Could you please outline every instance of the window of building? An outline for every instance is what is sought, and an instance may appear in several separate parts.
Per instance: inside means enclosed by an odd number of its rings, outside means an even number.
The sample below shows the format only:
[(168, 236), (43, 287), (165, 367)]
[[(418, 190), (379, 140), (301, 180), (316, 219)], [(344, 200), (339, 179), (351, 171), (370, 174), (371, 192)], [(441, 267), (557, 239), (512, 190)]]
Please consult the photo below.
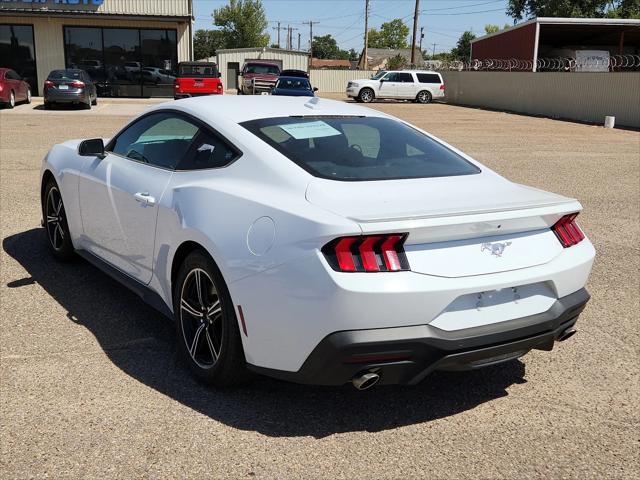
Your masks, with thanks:
[(95, 27), (64, 27), (66, 68), (80, 68), (87, 71), (97, 85), (99, 96), (124, 97), (173, 97), (173, 84), (177, 67), (177, 31), (169, 29), (101, 28)]
[(0, 24), (0, 52), (1, 66), (15, 70), (19, 76), (25, 79), (30, 85), (33, 96), (38, 94), (38, 83), (36, 65), (36, 57), (33, 26), (29, 25)]

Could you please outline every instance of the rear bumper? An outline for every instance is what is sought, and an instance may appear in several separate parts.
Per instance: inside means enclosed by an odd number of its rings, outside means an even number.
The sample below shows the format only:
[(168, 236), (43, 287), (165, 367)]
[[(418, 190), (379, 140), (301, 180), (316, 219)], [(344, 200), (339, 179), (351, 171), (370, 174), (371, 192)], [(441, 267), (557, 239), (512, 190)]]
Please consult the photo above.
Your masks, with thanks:
[(60, 93), (62, 92), (46, 92), (44, 96), (44, 102), (61, 103), (87, 103), (90, 99), (90, 95), (87, 91), (83, 90), (82, 91), (70, 92)]
[(298, 383), (325, 385), (341, 385), (350, 381), (358, 373), (374, 370), (381, 376), (380, 384), (416, 384), (434, 370), (457, 370), (474, 369), (515, 359), (534, 349), (550, 351), (563, 332), (574, 325), (590, 297), (584, 288), (570, 295), (559, 299), (545, 312), (500, 323), (454, 331), (445, 331), (429, 325), (362, 330), (343, 331), (330, 334), (318, 344), (297, 372), (282, 371), (248, 365), (256, 372), (277, 378)]
[(223, 94), (223, 91), (212, 91), (214, 92), (198, 93), (182, 93), (174, 94), (174, 99), (178, 99), (196, 97), (214, 95), (219, 95)]

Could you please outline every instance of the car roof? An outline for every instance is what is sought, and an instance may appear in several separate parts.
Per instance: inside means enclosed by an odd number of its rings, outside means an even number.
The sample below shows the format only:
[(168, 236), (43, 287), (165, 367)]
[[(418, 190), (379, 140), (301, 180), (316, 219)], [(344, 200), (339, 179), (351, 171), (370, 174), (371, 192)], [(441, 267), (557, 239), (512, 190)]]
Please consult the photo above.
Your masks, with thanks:
[(210, 96), (195, 97), (159, 104), (147, 111), (161, 110), (169, 108), (193, 115), (210, 124), (227, 121), (238, 123), (257, 119), (296, 116), (353, 116), (388, 117), (388, 115), (378, 111), (346, 102), (314, 97), (315, 101), (309, 97), (289, 97), (262, 95), (239, 96), (235, 95), (214, 95)]
[(283, 75), (279, 76), (279, 80), (286, 80), (301, 81), (306, 80), (307, 82), (310, 80), (306, 77), (287, 76), (281, 76)]

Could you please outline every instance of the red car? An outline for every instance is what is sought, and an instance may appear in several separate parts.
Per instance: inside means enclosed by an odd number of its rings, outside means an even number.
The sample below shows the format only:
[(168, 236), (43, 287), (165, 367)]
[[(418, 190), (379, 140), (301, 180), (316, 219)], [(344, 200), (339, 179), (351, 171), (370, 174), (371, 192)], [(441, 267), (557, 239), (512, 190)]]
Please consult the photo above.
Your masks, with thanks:
[(174, 82), (174, 99), (216, 94), (223, 94), (223, 87), (216, 64), (212, 62), (182, 62), (178, 64), (178, 75)]
[(31, 92), (30, 85), (12, 69), (4, 68), (0, 68), (0, 105), (3, 104), (11, 109), (19, 102), (25, 101), (27, 103), (31, 103)]

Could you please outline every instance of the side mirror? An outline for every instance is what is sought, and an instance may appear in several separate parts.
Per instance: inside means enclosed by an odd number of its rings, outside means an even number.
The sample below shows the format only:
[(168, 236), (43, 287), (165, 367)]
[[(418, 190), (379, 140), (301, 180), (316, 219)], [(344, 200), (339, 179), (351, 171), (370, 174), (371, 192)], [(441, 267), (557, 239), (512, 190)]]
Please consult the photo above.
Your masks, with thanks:
[(316, 92), (319, 90), (317, 87), (313, 87), (313, 91)]
[(81, 142), (78, 148), (78, 152), (80, 156), (105, 157), (105, 149), (103, 140), (100, 138), (96, 139), (91, 139), (85, 140)]
[(385, 79), (380, 79), (380, 84), (381, 84), (385, 82)]

